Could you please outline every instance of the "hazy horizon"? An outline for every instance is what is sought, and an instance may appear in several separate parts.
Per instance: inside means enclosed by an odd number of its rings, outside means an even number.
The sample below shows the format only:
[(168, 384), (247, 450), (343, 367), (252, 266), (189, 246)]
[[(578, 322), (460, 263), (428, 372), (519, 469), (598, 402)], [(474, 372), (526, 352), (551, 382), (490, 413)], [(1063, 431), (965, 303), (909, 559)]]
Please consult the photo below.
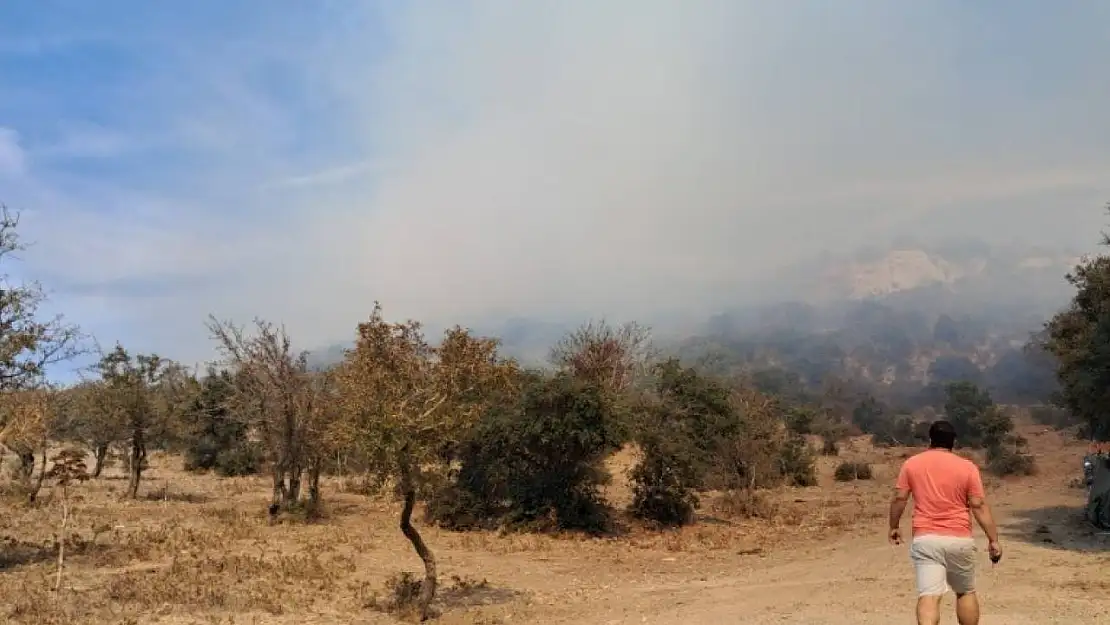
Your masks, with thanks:
[(723, 291), (825, 251), (845, 253), (908, 235), (1092, 250), (1109, 219), (1100, 209), (1110, 198), (1110, 86), (1100, 65), (1110, 51), (1110, 5), (1011, 2), (1004, 8), (957, 3), (622, 1), (292, 2), (192, 3), (187, 14), (150, 3), (113, 0), (52, 11), (50, 2), (0, 6), (0, 202), (23, 212), (22, 235), (35, 244), (9, 272), (42, 281), (58, 310), (106, 343), (194, 362), (213, 354), (203, 322), (209, 313), (247, 323), (256, 315), (286, 324), (299, 345), (321, 347), (345, 340), (379, 299), (387, 317), (474, 324), (512, 317), (605, 316), (616, 320), (712, 309)]

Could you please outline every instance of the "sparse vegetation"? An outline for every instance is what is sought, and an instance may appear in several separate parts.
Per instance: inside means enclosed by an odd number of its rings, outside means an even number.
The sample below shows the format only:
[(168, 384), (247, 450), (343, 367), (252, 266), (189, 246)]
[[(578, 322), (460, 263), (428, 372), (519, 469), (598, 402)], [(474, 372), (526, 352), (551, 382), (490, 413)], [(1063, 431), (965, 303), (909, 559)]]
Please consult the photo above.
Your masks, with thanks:
[[(444, 573), (464, 572), (480, 551), (594, 549), (606, 563), (621, 562), (634, 550), (764, 552), (788, 535), (811, 536), (849, 527), (881, 498), (888, 485), (874, 484), (875, 466), (896, 465), (900, 448), (917, 445), (938, 409), (956, 425), (962, 446), (985, 452), (986, 469), (996, 476), (1034, 476), (1037, 468), (1027, 440), (1017, 435), (1011, 410), (996, 405), (975, 365), (962, 356), (935, 360), (917, 408), (814, 360), (795, 371), (779, 367), (730, 371), (656, 353), (646, 327), (589, 322), (552, 347), (549, 369), (526, 370), (502, 353), (499, 341), (456, 326), (430, 342), (418, 321), (389, 322), (378, 304), (355, 330), (355, 343), (335, 366), (312, 368), (284, 328), (258, 319), (249, 328), (211, 318), (208, 326), (224, 358), (200, 375), (158, 355), (135, 353), (118, 344), (102, 355), (90, 378), (58, 390), (46, 384), (39, 344), (52, 346), (51, 359), (74, 353), (75, 330), (64, 326), (0, 326), (0, 344), (15, 354), (0, 362), (0, 442), (14, 453), (13, 485), (3, 491), (15, 514), (0, 519), (0, 574), (16, 588), (5, 616), (14, 623), (85, 622), (144, 614), (203, 614), (213, 620), (247, 611), (277, 616), (327, 603), (425, 621), (475, 595), (495, 599), (499, 589), (452, 574), (453, 584), (439, 588)], [(894, 366), (913, 352), (887, 310), (875, 307), (854, 311), (887, 334), (865, 354)], [(1097, 365), (1097, 354), (1083, 353), (1059, 322), (1045, 353), (1057, 353), (1068, 336), (1072, 360), (1061, 376)], [(960, 319), (945, 318), (921, 335), (954, 348), (972, 334)], [(1076, 376), (1062, 381), (1075, 415), (1094, 405)], [(420, 561), (424, 573), (398, 572), (402, 544)], [(1037, 405), (1029, 410), (1037, 421), (1063, 425), (1066, 417)], [(13, 244), (11, 220), (0, 223), (0, 251)], [(50, 561), (56, 569), (52, 584), (36, 581)], [(833, 493), (852, 491), (857, 500), (832, 501)], [(856, 485), (821, 489), (829, 479)], [(426, 530), (413, 521), (422, 503)], [(614, 457), (630, 460), (611, 472)]]

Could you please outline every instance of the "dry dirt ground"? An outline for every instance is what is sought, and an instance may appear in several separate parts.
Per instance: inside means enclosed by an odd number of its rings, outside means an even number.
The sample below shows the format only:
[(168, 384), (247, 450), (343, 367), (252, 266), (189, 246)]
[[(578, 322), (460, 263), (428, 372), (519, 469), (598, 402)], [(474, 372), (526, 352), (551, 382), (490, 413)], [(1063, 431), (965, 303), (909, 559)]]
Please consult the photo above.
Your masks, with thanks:
[[(738, 518), (713, 501), (705, 502), (699, 524), (678, 531), (655, 532), (633, 527), (617, 538), (456, 533), (423, 528), (426, 538), (439, 557), (442, 585), (438, 606), (441, 624), (753, 624), (873, 625), (912, 622), (914, 592), (906, 548), (887, 545), (884, 532), (887, 498), (898, 464), (911, 450), (874, 450), (857, 440), (841, 455), (874, 462), (876, 480), (843, 484), (831, 481), (833, 459), (821, 459), (822, 485), (780, 492), (756, 505), (767, 519)], [(397, 504), (389, 500), (364, 497), (329, 483), (327, 518), (316, 523), (267, 524), (268, 486), (263, 478), (229, 479), (182, 474), (177, 458), (156, 458), (140, 501), (119, 501), (125, 483), (115, 474), (79, 487), (62, 592), (54, 593), (54, 537), (60, 512), (59, 496), (47, 487), (35, 508), (6, 500), (0, 506), (0, 622), (50, 624), (72, 623), (257, 624), (390, 623), (395, 619), (367, 607), (391, 573), (419, 570), (419, 562), (396, 527)], [(994, 570), (983, 554), (980, 581), (985, 624), (1110, 623), (1110, 541), (1084, 526), (1080, 517), (1084, 491), (1069, 484), (1076, 477), (1084, 445), (1032, 427), (1024, 428), (1042, 468), (1038, 477), (988, 481), (989, 494), (1002, 528), (1005, 560)], [(621, 470), (629, 464), (627, 454), (612, 460), (616, 475), (608, 496), (618, 506), (628, 495)], [(955, 623), (948, 597), (944, 623)]]

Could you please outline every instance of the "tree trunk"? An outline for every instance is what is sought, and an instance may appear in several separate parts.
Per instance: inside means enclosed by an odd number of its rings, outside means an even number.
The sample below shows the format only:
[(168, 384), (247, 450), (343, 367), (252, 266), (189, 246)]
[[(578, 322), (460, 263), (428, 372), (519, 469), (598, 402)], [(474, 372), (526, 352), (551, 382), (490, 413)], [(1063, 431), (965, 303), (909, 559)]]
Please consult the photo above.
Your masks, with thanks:
[(412, 471), (409, 459), (402, 456), (399, 463), (400, 473), (399, 485), (404, 499), (404, 505), (400, 519), (400, 529), (405, 536), (412, 544), (416, 552), (423, 562), (425, 567), (425, 575), (417, 605), (422, 622), (428, 619), (430, 605), (435, 595), (437, 584), (436, 562), (434, 556), (423, 540), (416, 528), (410, 523), (416, 499), (416, 489), (412, 477)]
[(299, 501), (301, 486), (301, 471), (300, 467), (295, 465), (289, 472), (288, 481), (288, 485), (287, 500), (288, 506), (295, 506)]
[(47, 471), (47, 452), (46, 443), (44, 440), (41, 456), (41, 465), (38, 477), (34, 484), (30, 489), (28, 493), (28, 501), (33, 504), (35, 502), (44, 482)]
[(95, 479), (100, 477), (103, 469), (108, 450), (108, 444), (97, 444), (94, 448), (94, 454), (95, 458), (93, 471), (91, 477)]
[(58, 549), (57, 570), (54, 591), (56, 592), (60, 591), (63, 579), (64, 559), (65, 552), (64, 547), (66, 539), (66, 533), (69, 517), (68, 494), (67, 484), (62, 483), (62, 505), (63, 513), (59, 536)]
[(31, 485), (30, 483), (33, 476), (34, 469), (36, 462), (33, 449), (30, 451), (20, 451), (18, 454), (20, 462), (18, 474), (19, 480), (25, 490), (29, 490)]
[(284, 506), (286, 502), (286, 490), (284, 482), (284, 472), (281, 461), (273, 463), (271, 470), (272, 472), (272, 504), (277, 505)]
[(316, 510), (320, 500), (320, 489), (319, 485), (322, 466), (322, 459), (316, 458), (310, 463), (309, 474), (309, 481), (308, 504), (311, 510)]
[(133, 432), (130, 457), (130, 476), (128, 490), (129, 497), (133, 499), (137, 498), (143, 467), (146, 457), (146, 451), (143, 430), (137, 429)]

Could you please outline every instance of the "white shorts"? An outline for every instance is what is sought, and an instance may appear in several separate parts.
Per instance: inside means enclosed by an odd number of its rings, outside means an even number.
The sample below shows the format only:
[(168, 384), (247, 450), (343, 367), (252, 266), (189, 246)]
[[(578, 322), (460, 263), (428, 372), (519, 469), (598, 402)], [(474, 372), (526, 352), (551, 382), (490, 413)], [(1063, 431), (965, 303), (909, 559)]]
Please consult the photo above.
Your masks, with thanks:
[(924, 535), (913, 538), (910, 549), (910, 557), (915, 569), (917, 589), (919, 596), (944, 595), (950, 587), (958, 595), (975, 592), (975, 565), (977, 550), (973, 538), (967, 538), (933, 535)]

